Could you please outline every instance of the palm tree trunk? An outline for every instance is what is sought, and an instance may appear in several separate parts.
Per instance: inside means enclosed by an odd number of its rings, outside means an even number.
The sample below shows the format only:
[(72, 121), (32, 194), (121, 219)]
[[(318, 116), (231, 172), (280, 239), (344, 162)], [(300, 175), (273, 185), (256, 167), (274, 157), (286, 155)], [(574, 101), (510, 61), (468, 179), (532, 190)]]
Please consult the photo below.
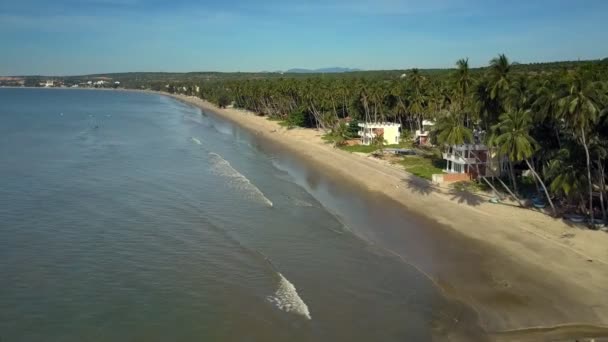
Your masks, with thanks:
[(336, 119), (337, 123), (339, 123), (340, 118), (339, 118), (337, 110), (336, 103), (333, 96), (332, 95), (331, 99), (333, 111)]
[[(481, 160), (473, 150), (471, 150), (469, 154), (473, 155), (476, 160), (475, 164), (476, 168), (477, 176), (482, 178), (482, 180), (484, 180), (488, 186), (490, 186), (498, 198), (502, 200), (502, 196), (486, 177), (480, 174), (479, 165), (481, 161)], [(487, 169), (487, 164), (486, 167)]]
[(601, 158), (598, 157), (598, 167), (599, 179), (600, 191), (599, 191), (602, 214), (602, 218), (605, 222), (607, 216), (606, 209), (604, 201), (605, 185), (605, 180), (604, 169)]
[(586, 209), (584, 201), (584, 197), (582, 193), (579, 194), (580, 199), (579, 210), (581, 210), (582, 213), (584, 213)]
[(511, 161), (509, 161), (509, 169), (512, 186), (515, 193), (517, 193), (518, 192), (515, 175), (513, 162)]
[(593, 202), (593, 188), (591, 176), (591, 166), (590, 155), (588, 147), (586, 142), (586, 138), (584, 128), (581, 128), (581, 136), (583, 145), (585, 150), (588, 181), (589, 193), (589, 209), (590, 221), (590, 225), (592, 228), (594, 223)]
[(550, 197), (546, 187), (544, 183), (533, 167), (527, 159), (525, 161), (531, 171), (541, 185), (545, 193), (545, 195), (551, 207), (553, 212), (553, 216), (556, 217), (557, 213), (554, 205)]
[(501, 177), (496, 177), (496, 178), (507, 191), (518, 203), (520, 207), (524, 207), (523, 203), (521, 201), (518, 196), (513, 193), (511, 189), (499, 178)]
[(557, 127), (554, 128), (558, 144), (558, 146), (561, 150), (562, 146), (561, 141), (559, 134), (559, 131)]

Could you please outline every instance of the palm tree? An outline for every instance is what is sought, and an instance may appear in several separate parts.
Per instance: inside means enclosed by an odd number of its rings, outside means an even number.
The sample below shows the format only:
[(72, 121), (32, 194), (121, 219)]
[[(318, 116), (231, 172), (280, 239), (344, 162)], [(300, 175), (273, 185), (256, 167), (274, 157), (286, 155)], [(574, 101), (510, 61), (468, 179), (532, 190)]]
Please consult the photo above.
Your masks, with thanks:
[(456, 114), (452, 113), (449, 113), (439, 118), (434, 128), (437, 140), (440, 144), (449, 146), (466, 144), (473, 142), (473, 132), (463, 124), (462, 118)]
[(420, 73), (420, 69), (415, 68), (411, 70), (411, 73), (409, 77), (409, 80), (414, 90), (421, 90), (424, 82), (426, 80), (424, 76)]
[(332, 129), (331, 135), (333, 138), (335, 147), (345, 145), (349, 137), (349, 127), (347, 123), (343, 122), (338, 122)]
[(558, 102), (560, 98), (561, 91), (560, 87), (556, 86), (555, 83), (549, 80), (544, 80), (535, 91), (535, 99), (531, 107), (534, 111), (536, 121), (540, 123), (546, 122), (551, 128), (552, 126), (558, 144), (561, 148), (561, 141), (559, 127), (559, 122), (558, 118), (559, 114), (559, 109)]
[[(551, 191), (556, 194), (562, 194), (571, 199), (582, 199), (587, 183), (587, 178), (584, 173), (581, 173), (579, 166), (581, 164), (580, 155), (576, 151), (573, 153), (571, 148), (560, 149), (553, 160), (550, 160), (545, 171), (545, 176), (549, 179), (551, 179), (550, 186)], [(579, 201), (579, 202), (584, 210), (584, 201)]]
[(384, 138), (383, 133), (375, 133), (373, 137), (371, 143), (371, 145), (376, 147), (380, 153), (381, 154), (383, 154), (384, 150), (384, 145), (387, 143), (385, 139)]
[(510, 81), (509, 76), (511, 65), (508, 59), (504, 54), (500, 54), (499, 56), (494, 58), (490, 61), (490, 65), (489, 72), (491, 81), (490, 88), (490, 99), (499, 99), (504, 96), (505, 96), (510, 86)]
[(489, 131), (488, 124), (497, 120), (500, 110), (500, 104), (497, 99), (493, 99), (491, 96), (491, 91), (490, 82), (487, 80), (480, 80), (475, 87), (473, 91), (473, 96), (474, 108), (477, 115), (483, 122), (485, 131)]
[(458, 102), (460, 111), (464, 111), (468, 106), (470, 98), (469, 95), (473, 82), (473, 80), (470, 74), (468, 58), (464, 59), (459, 59), (456, 63), (457, 68), (455, 76), (455, 84), (456, 98)]
[(588, 135), (600, 116), (601, 110), (600, 106), (607, 95), (597, 91), (602, 88), (596, 83), (582, 77), (578, 71), (569, 78), (569, 90), (567, 94), (558, 100), (558, 104), (561, 116), (568, 124), (579, 141), (585, 150), (586, 159), (588, 190), (588, 199), (589, 197), (588, 209), (592, 225), (594, 220), (593, 205), (593, 191), (591, 163), (591, 157), (589, 151), (589, 142)]
[(529, 108), (533, 97), (533, 92), (531, 91), (529, 82), (527, 77), (523, 75), (519, 75), (519, 76), (512, 79), (508, 89), (505, 95), (505, 101), (506, 107), (516, 110), (522, 108)]
[(507, 156), (510, 162), (510, 171), (515, 191), (517, 191), (515, 177), (513, 167), (513, 162), (525, 161), (530, 170), (536, 179), (540, 182), (552, 209), (554, 215), (556, 215), (556, 210), (545, 185), (543, 181), (529, 161), (538, 148), (538, 143), (529, 134), (532, 124), (532, 118), (529, 111), (525, 111), (521, 110), (504, 113), (500, 117), (500, 121), (494, 128), (497, 134), (493, 142), (497, 146), (499, 154)]
[(607, 217), (606, 206), (604, 201), (605, 197), (605, 180), (604, 161), (608, 155), (608, 143), (605, 139), (601, 139), (596, 135), (590, 142), (591, 150), (595, 156), (596, 173), (597, 183), (599, 189), (598, 193), (599, 193), (600, 206), (602, 213), (602, 219), (606, 220)]
[(419, 69), (414, 68), (409, 76), (409, 86), (410, 90), (408, 98), (409, 105), (408, 109), (410, 114), (414, 116), (417, 123), (417, 128), (422, 130), (422, 121), (424, 114), (426, 111), (427, 97), (426, 99), (425, 88), (426, 79), (419, 71)]

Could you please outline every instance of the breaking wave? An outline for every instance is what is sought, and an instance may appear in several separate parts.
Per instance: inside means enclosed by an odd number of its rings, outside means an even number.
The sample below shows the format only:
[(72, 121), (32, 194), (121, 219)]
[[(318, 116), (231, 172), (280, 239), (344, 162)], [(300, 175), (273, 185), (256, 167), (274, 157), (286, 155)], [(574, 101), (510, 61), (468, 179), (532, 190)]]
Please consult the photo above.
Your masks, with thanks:
[(304, 200), (303, 200), (296, 198), (291, 198), (291, 199), (293, 203), (296, 207), (313, 207), (314, 205)]
[(214, 173), (227, 179), (228, 185), (243, 192), (251, 199), (260, 201), (272, 208), (273, 204), (262, 192), (243, 175), (233, 168), (230, 163), (217, 154), (210, 151), (210, 153), (212, 164), (211, 171)]
[(195, 144), (200, 145), (201, 145), (201, 141), (199, 139), (192, 137), (190, 138)]
[(280, 279), (278, 288), (273, 296), (267, 297), (268, 301), (277, 306), (280, 310), (291, 313), (299, 314), (309, 320), (311, 320), (311, 316), (308, 307), (298, 294), (295, 286), (280, 273), (277, 273)]

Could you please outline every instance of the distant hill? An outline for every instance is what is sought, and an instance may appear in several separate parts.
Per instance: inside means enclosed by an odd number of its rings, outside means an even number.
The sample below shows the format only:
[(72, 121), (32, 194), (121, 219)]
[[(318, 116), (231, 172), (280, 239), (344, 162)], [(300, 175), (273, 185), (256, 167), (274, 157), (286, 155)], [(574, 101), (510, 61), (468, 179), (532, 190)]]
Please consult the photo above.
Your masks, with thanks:
[(339, 67), (331, 67), (329, 68), (311, 69), (295, 68), (287, 70), (286, 73), (342, 73), (351, 72), (362, 71), (359, 69), (355, 69)]

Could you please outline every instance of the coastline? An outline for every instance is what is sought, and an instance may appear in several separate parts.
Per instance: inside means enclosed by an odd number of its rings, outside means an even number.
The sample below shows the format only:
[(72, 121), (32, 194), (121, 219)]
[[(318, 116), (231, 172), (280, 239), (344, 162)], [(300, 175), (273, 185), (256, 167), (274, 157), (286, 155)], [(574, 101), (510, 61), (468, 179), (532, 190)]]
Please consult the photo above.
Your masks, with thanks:
[(321, 133), (312, 129), (287, 129), (266, 118), (238, 109), (221, 109), (210, 103), (195, 97), (150, 91), (144, 91), (173, 98), (197, 107), (236, 124), (245, 129), (286, 149), (322, 169), (359, 184), (368, 190), (379, 193), (398, 202), (411, 212), (425, 216), (476, 244), (489, 260), (479, 260), (483, 270), (471, 270), (466, 276), (445, 268), (435, 272), (427, 272), (422, 265), (414, 265), (430, 277), (447, 297), (465, 303), (477, 312), (480, 326), (495, 340), (535, 340), (548, 338), (564, 338), (608, 336), (608, 300), (605, 295), (608, 288), (608, 234), (569, 226), (565, 222), (534, 211), (489, 203), (485, 200), (464, 199), (441, 192), (422, 190), (426, 182), (388, 164), (334, 148), (321, 140)]
[[(429, 263), (421, 263), (396, 252), (405, 262), (410, 263), (431, 279), (446, 297), (465, 304), (477, 313), (479, 324), (493, 340), (511, 341), (572, 340), (576, 338), (608, 336), (608, 301), (605, 295), (608, 285), (608, 234), (568, 226), (565, 222), (547, 216), (534, 211), (487, 203), (486, 199), (467, 199), (429, 189), (426, 182), (392, 166), (374, 159), (336, 149), (322, 141), (320, 132), (310, 129), (286, 129), (275, 122), (246, 111), (234, 109), (221, 109), (199, 98), (133, 89), (82, 89), (89, 90), (108, 90), (147, 93), (171, 97), (235, 124), (263, 139), (283, 148), (314, 167), (340, 180), (395, 201), (408, 212), (423, 216), (437, 223), (423, 226), (440, 237), (434, 250), (428, 251)], [(442, 253), (445, 248), (457, 251), (451, 254)]]

